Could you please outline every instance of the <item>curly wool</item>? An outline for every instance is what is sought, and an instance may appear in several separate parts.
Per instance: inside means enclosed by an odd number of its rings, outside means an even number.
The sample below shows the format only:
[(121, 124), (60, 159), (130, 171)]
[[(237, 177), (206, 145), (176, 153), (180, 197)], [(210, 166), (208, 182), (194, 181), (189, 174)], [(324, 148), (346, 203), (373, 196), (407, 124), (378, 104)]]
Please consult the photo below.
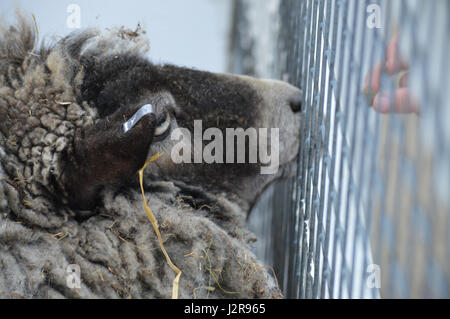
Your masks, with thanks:
[[(99, 214), (82, 223), (77, 222), (72, 211), (65, 206), (55, 204), (65, 197), (55, 185), (63, 172), (59, 162), (61, 151), (70, 146), (75, 129), (93, 125), (97, 116), (96, 110), (84, 102), (78, 105), (77, 101), (84, 71), (63, 45), (35, 50), (35, 37), (31, 27), (22, 19), (17, 27), (0, 30), (0, 286), (0, 298), (170, 298), (174, 273), (167, 264), (151, 225), (142, 208), (142, 200), (138, 186), (118, 194), (108, 190), (104, 192), (102, 205), (98, 210)], [(215, 216), (206, 205), (199, 207), (185, 204), (180, 194), (184, 187), (171, 182), (145, 182), (146, 194), (159, 223), (166, 250), (173, 261), (183, 272), (180, 283), (180, 298), (276, 298), (281, 296), (274, 280), (248, 249), (246, 242), (249, 235), (244, 226), (245, 214), (238, 206), (224, 199), (217, 198), (221, 216)], [(139, 53), (146, 49), (145, 42), (120, 38), (112, 31), (107, 37), (98, 33), (92, 38), (91, 46), (101, 46), (106, 54), (128, 50)], [(81, 268), (81, 289), (70, 289), (67, 284), (67, 265), (76, 264)]]

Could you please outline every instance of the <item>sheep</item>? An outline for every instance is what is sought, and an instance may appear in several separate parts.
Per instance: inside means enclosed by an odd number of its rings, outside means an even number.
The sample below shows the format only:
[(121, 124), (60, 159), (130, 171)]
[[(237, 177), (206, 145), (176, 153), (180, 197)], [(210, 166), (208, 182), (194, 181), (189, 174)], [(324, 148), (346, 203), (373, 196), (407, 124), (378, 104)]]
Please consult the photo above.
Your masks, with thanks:
[[(105, 31), (90, 29), (73, 33), (54, 44), (38, 46), (34, 24), (20, 15), (17, 24), (0, 29), (0, 298), (170, 298), (175, 274), (166, 262), (150, 223), (146, 218), (136, 173), (151, 155), (161, 153), (162, 157), (148, 166), (144, 176), (144, 190), (158, 221), (166, 250), (173, 261), (182, 271), (179, 290), (180, 298), (281, 298), (281, 293), (270, 270), (262, 265), (250, 250), (249, 244), (255, 240), (245, 227), (246, 217), (262, 192), (275, 181), (293, 174), (299, 146), (301, 91), (286, 83), (225, 74), (217, 74), (169, 65), (154, 65), (147, 59), (148, 41), (142, 34), (124, 33), (122, 28)], [(236, 164), (174, 163), (169, 155), (176, 142), (169, 137), (177, 127), (192, 131), (195, 119), (202, 119), (204, 128), (216, 127), (222, 130), (229, 127), (280, 127), (280, 168), (276, 174), (262, 175), (259, 171), (261, 164)], [(122, 129), (123, 123), (144, 104), (152, 104), (156, 112), (146, 116), (127, 134)], [(68, 284), (70, 264), (79, 267), (80, 283), (75, 287)]]

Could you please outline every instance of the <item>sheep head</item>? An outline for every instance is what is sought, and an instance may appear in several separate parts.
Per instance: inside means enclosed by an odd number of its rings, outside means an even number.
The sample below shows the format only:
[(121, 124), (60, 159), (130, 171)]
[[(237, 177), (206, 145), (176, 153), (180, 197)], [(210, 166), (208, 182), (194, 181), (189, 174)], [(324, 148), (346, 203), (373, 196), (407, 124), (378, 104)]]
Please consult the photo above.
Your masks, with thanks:
[[(113, 32), (106, 37), (96, 31), (89, 30), (66, 37), (53, 48), (41, 54), (40, 60), (30, 56), (19, 63), (36, 64), (35, 68), (45, 75), (41, 88), (47, 97), (50, 89), (58, 92), (51, 106), (45, 106), (46, 112), (41, 111), (44, 107), (34, 104), (36, 126), (45, 126), (41, 138), (45, 138), (64, 123), (65, 131), (55, 135), (57, 146), (47, 150), (42, 146), (41, 152), (56, 153), (36, 180), (53, 194), (64, 194), (58, 197), (62, 202), (78, 210), (91, 210), (96, 206), (102, 189), (120, 186), (132, 182), (138, 170), (150, 155), (160, 152), (165, 155), (146, 171), (147, 178), (190, 184), (217, 194), (225, 194), (239, 202), (244, 209), (248, 210), (267, 185), (278, 179), (291, 174), (299, 145), (301, 90), (282, 82), (259, 80), (247, 77), (217, 74), (168, 65), (154, 65), (142, 53), (142, 42), (120, 38)], [(175, 163), (170, 155), (178, 141), (172, 139), (172, 133), (179, 128), (184, 128), (184, 132), (194, 136), (195, 120), (202, 120), (202, 133), (209, 128), (217, 128), (225, 134), (226, 128), (275, 128), (279, 129), (279, 168), (274, 174), (266, 175), (261, 174), (262, 161), (237, 164)], [(123, 124), (144, 104), (151, 104), (155, 110), (154, 114), (147, 115), (127, 133), (123, 131)], [(15, 113), (15, 118), (23, 118), (21, 124), (15, 120), (5, 122), (0, 128), (9, 139), (23, 123), (29, 126), (29, 117)], [(24, 161), (30, 163), (33, 151), (22, 156)], [(47, 127), (42, 119), (50, 116), (52, 120)], [(3, 113), (11, 118), (11, 112), (3, 109)], [(15, 136), (19, 143), (24, 144), (19, 136)], [(20, 144), (15, 152), (20, 156)], [(227, 157), (227, 148), (222, 157)], [(29, 94), (40, 94), (35, 90)], [(246, 160), (249, 155), (246, 149)]]

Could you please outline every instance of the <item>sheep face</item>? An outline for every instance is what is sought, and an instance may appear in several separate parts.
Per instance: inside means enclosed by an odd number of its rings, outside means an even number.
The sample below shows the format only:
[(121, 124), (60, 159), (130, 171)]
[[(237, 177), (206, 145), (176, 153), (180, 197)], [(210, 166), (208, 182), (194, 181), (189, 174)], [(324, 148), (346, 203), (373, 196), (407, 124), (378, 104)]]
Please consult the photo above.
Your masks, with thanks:
[[(170, 65), (156, 66), (141, 57), (129, 53), (101, 58), (86, 56), (81, 59), (85, 74), (80, 100), (85, 101), (98, 110), (99, 124), (87, 130), (79, 140), (79, 144), (88, 145), (81, 148), (78, 167), (73, 167), (69, 179), (76, 190), (85, 189), (78, 202), (92, 203), (87, 198), (97, 194), (100, 186), (131, 178), (150, 155), (160, 152), (165, 155), (146, 170), (147, 178), (189, 183), (212, 191), (236, 195), (248, 208), (260, 192), (271, 182), (291, 173), (292, 162), (298, 151), (298, 137), (300, 118), (301, 91), (285, 83), (276, 81), (261, 81), (248, 77), (209, 73)], [(262, 127), (269, 130), (267, 149), (273, 143), (279, 143), (279, 157), (276, 162), (281, 166), (272, 174), (261, 174), (261, 160), (249, 163), (249, 143), (245, 149), (245, 163), (228, 162), (227, 132), (229, 128), (246, 130), (250, 128), (258, 132)], [(220, 131), (223, 138), (223, 159), (210, 163), (204, 162), (203, 151), (208, 142), (202, 139), (200, 147), (193, 142), (194, 137), (212, 128)], [(145, 118), (127, 134), (118, 131), (126, 120), (142, 106), (147, 104), (153, 104), (156, 113)], [(192, 143), (179, 153), (191, 152), (185, 161), (177, 162), (173, 157), (175, 147), (179, 147), (181, 143)], [(279, 141), (270, 141), (270, 129), (279, 129)], [(239, 150), (233, 147), (234, 158)], [(86, 174), (79, 175), (80, 167)], [(195, 127), (195, 123), (201, 123), (201, 127)], [(82, 182), (73, 184), (74, 179)], [(106, 156), (113, 153), (118, 155)]]

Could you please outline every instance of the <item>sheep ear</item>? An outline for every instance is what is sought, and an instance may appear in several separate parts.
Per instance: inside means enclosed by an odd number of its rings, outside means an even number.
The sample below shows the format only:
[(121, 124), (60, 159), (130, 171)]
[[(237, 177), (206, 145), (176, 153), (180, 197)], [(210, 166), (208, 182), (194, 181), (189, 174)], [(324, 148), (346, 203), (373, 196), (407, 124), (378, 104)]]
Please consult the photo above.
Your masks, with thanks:
[(148, 154), (153, 138), (156, 122), (155, 114), (145, 114), (126, 131), (124, 129), (124, 122), (130, 120), (135, 113), (137, 109), (120, 109), (112, 115), (100, 120), (93, 126), (77, 132), (74, 140), (72, 152), (67, 156), (65, 172), (63, 180), (69, 199), (70, 206), (75, 209), (84, 210), (92, 209), (96, 204), (100, 190), (109, 185), (122, 183), (131, 179), (144, 164)]

